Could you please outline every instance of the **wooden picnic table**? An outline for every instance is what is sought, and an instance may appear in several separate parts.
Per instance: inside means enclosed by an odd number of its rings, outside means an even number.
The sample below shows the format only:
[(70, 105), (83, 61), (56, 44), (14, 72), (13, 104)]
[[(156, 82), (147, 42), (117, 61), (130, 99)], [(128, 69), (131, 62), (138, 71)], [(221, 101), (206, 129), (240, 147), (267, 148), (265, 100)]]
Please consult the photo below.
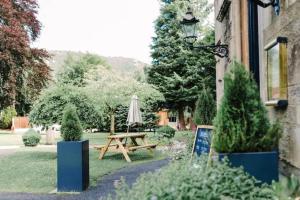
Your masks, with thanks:
[[(156, 144), (149, 144), (147, 141), (146, 137), (146, 133), (124, 133), (126, 134), (122, 134), (112, 135), (108, 136), (108, 140), (106, 144), (104, 145), (94, 147), (99, 150), (99, 159), (102, 160), (107, 151), (111, 152), (115, 152), (122, 153), (124, 156), (127, 162), (131, 162), (131, 160), (128, 154), (128, 152), (132, 152), (137, 150), (140, 149), (146, 149), (153, 153), (152, 149), (156, 148)], [(142, 145), (138, 144), (137, 139), (141, 140)], [(129, 145), (127, 139), (130, 139), (131, 143)]]

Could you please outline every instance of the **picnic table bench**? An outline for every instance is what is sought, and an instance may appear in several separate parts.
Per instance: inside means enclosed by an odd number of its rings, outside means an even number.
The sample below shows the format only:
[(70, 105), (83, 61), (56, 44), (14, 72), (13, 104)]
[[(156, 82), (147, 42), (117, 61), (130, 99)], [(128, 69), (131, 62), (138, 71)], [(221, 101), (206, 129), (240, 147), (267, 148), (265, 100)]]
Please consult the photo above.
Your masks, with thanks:
[[(128, 134), (124, 134), (112, 135), (108, 136), (108, 140), (106, 144), (105, 145), (95, 146), (95, 147), (99, 152), (99, 159), (102, 160), (107, 151), (112, 152), (122, 153), (124, 156), (127, 162), (131, 162), (131, 160), (128, 154), (128, 152), (132, 152), (137, 150), (140, 149), (146, 149), (153, 153), (152, 149), (153, 149), (158, 145), (154, 144), (148, 144), (145, 133), (126, 133)], [(141, 140), (142, 144), (140, 146), (137, 142), (137, 138)], [(130, 139), (131, 143), (132, 144), (127, 144), (127, 139)], [(125, 140), (126, 142), (123, 141)]]

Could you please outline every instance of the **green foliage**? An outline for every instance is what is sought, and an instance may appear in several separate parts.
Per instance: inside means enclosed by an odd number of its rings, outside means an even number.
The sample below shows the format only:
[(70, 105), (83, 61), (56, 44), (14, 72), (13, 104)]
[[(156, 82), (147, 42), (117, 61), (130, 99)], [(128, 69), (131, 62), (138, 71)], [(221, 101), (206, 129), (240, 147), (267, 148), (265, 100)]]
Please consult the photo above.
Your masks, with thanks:
[(176, 130), (171, 127), (167, 125), (166, 125), (164, 126), (163, 126), (156, 130), (156, 133), (159, 138), (166, 138), (170, 139), (174, 137)]
[(195, 158), (192, 163), (189, 159), (174, 162), (158, 171), (141, 175), (133, 186), (131, 188), (123, 182), (116, 190), (116, 199), (121, 200), (128, 200), (126, 199), (137, 200), (162, 199), (167, 200), (197, 199), (206, 200), (224, 200), (228, 199), (241, 200), (251, 199), (260, 200), (269, 200), (274, 199), (274, 193), (268, 185), (257, 186), (257, 181), (248, 175), (240, 168), (230, 168), (227, 163), (220, 163), (216, 162), (212, 167), (207, 167), (207, 161), (206, 157), (202, 157), (198, 159)]
[(80, 120), (82, 124), (83, 128), (96, 128), (102, 126), (102, 116), (100, 110), (95, 106), (95, 102), (84, 92), (82, 88), (70, 85), (58, 85), (53, 87), (49, 88), (43, 92), (39, 99), (35, 104), (29, 116), (31, 123), (41, 125), (51, 125), (55, 123), (61, 124), (64, 109), (67, 104), (72, 103), (76, 108)]
[(7, 129), (11, 127), (12, 125), (12, 118), (18, 115), (17, 114), (17, 113), (14, 107), (10, 106), (6, 108), (2, 111), (1, 110), (0, 121), (0, 128)]
[(224, 95), (222, 100), (214, 122), (214, 128), (213, 146), (217, 152), (246, 152), (269, 151), (277, 148), (281, 132), (279, 124), (271, 125), (267, 116), (267, 111), (260, 98), (259, 91), (255, 82), (249, 73), (245, 69), (243, 65), (234, 61), (231, 65), (231, 71), (225, 75), (224, 80), (225, 87), (224, 90)]
[(117, 131), (122, 130), (127, 130), (126, 119), (127, 119), (128, 109), (132, 95), (137, 95), (140, 103), (140, 107), (143, 112), (143, 116), (147, 121), (146, 126), (152, 126), (154, 122), (155, 118), (154, 113), (160, 107), (160, 103), (164, 101), (164, 97), (156, 88), (149, 84), (145, 83), (141, 83), (131, 78), (118, 76), (118, 75), (108, 70), (96, 70), (89, 76), (88, 85), (85, 87), (90, 97), (92, 97), (94, 101), (99, 108), (99, 110), (103, 111), (103, 114), (105, 122), (103, 127), (108, 127), (107, 124), (110, 124), (110, 120), (111, 116), (115, 116), (116, 123), (114, 127)]
[[(161, 5), (160, 15), (155, 22), (155, 31), (156, 35), (153, 39), (151, 47), (152, 66), (146, 69), (147, 75), (147, 82), (156, 86), (157, 88), (164, 96), (168, 105), (170, 105), (169, 109), (177, 110), (180, 116), (184, 115), (183, 111), (187, 107), (194, 108), (199, 92), (204, 84), (211, 88), (215, 88), (215, 60), (214, 56), (203, 51), (195, 52), (188, 48), (187, 47), (183, 39), (182, 27), (180, 23), (182, 19), (182, 14), (185, 13), (190, 2), (186, 1), (165, 1)], [(200, 5), (202, 6), (197, 8), (197, 14), (202, 16), (197, 16), (200, 20), (199, 25), (200, 29), (204, 28), (205, 20), (211, 10), (211, 4), (209, 4), (207, 0), (197, 0), (193, 6)], [(203, 33), (203, 37), (200, 42), (204, 44), (214, 43), (214, 31), (208, 31)], [(180, 128), (184, 128), (184, 117), (180, 117)]]
[(105, 66), (107, 65), (103, 59), (99, 56), (94, 54), (90, 54), (88, 53), (83, 55), (76, 59), (73, 57), (69, 55), (67, 58), (64, 62), (61, 72), (58, 73), (57, 78), (58, 82), (64, 84), (70, 84), (78, 86), (84, 86), (86, 83), (86, 76), (89, 71), (96, 68), (98, 66)]
[(29, 129), (22, 137), (23, 142), (25, 146), (37, 146), (37, 145), (40, 141), (41, 137), (39, 133), (38, 133), (33, 129)]
[(203, 88), (200, 93), (198, 99), (196, 103), (196, 109), (194, 113), (194, 122), (198, 125), (212, 125), (213, 119), (215, 117), (216, 111), (216, 103), (213, 96), (212, 92), (207, 88)]
[(76, 112), (76, 108), (75, 107), (71, 105), (67, 105), (64, 111), (63, 116), (61, 127), (61, 135), (64, 141), (80, 141), (83, 133), (79, 118)]
[(291, 177), (287, 177), (281, 178), (279, 182), (274, 182), (272, 185), (272, 187), (277, 196), (279, 200), (291, 200), (297, 198), (295, 197), (300, 197), (300, 182), (298, 178), (293, 175), (289, 176)]

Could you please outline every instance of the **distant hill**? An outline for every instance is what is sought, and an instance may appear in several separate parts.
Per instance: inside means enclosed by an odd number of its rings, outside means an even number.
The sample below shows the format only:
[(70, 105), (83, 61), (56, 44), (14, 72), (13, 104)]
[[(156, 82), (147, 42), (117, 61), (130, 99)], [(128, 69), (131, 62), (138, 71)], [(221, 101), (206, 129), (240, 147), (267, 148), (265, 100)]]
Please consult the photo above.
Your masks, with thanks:
[[(144, 71), (143, 73), (145, 67), (147, 67), (147, 64), (142, 62), (135, 59), (122, 57), (105, 57), (100, 55), (107, 64), (107, 65), (111, 67), (112, 70), (117, 72), (121, 74), (122, 75), (130, 76), (134, 78), (138, 77), (143, 76)], [(54, 74), (58, 72), (63, 64), (65, 59), (69, 56), (71, 56), (76, 59), (85, 54), (85, 53), (81, 52), (65, 51), (50, 51), (51, 56), (52, 54), (52, 59), (50, 59), (49, 64), (52, 69)]]

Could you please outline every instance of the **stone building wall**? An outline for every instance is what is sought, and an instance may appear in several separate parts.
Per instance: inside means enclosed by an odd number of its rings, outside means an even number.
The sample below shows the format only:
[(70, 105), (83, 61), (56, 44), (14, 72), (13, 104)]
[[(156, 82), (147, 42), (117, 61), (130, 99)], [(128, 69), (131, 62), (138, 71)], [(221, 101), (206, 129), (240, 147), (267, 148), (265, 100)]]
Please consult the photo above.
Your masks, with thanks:
[[(227, 44), (229, 48), (229, 54), (228, 58), (222, 58), (216, 57), (217, 62), (216, 67), (217, 103), (219, 104), (223, 95), (224, 85), (223, 79), (225, 72), (229, 70), (229, 65), (233, 59), (241, 62), (245, 64), (246, 68), (248, 69), (249, 60), (248, 53), (248, 24), (244, 22), (248, 20), (247, 15), (247, 0), (214, 0), (215, 16), (215, 32), (216, 36), (215, 39), (215, 43), (221, 42), (223, 44)], [(227, 10), (224, 11), (224, 5), (229, 5)], [(222, 20), (218, 19), (223, 12)]]
[[(296, 174), (300, 176), (300, 0), (281, 0), (281, 9), (279, 17), (275, 15), (272, 7), (264, 8), (258, 7), (259, 35), (259, 39), (260, 79), (260, 90), (262, 101), (267, 101), (267, 83), (266, 62), (267, 56), (264, 50), (264, 46), (279, 36), (284, 36), (288, 38), (288, 100), (289, 106), (285, 109), (276, 109), (273, 107), (268, 107), (269, 112), (272, 120), (279, 119), (283, 125), (284, 133), (280, 143), (281, 171), (283, 172)], [(223, 13), (224, 17), (222, 21), (215, 20), (216, 44), (219, 40), (220, 42), (229, 45), (229, 58), (217, 58), (216, 72), (217, 98), (219, 104), (223, 94), (224, 86), (223, 77), (228, 68), (229, 63), (234, 59), (243, 62), (248, 69), (249, 57), (248, 35), (247, 0), (215, 0), (214, 4), (215, 8), (215, 15), (216, 19), (219, 17), (222, 6), (225, 2), (231, 2), (227, 12)]]
[[(264, 46), (279, 36), (283, 36), (288, 38), (288, 64), (287, 68), (288, 72), (288, 100), (289, 106), (285, 109), (277, 109), (273, 107), (268, 108), (270, 115), (272, 119), (279, 119), (283, 125), (284, 133), (280, 143), (280, 156), (282, 160), (281, 164), (282, 172), (291, 173), (295, 173), (299, 175), (300, 161), (300, 0), (281, 0), (281, 11), (279, 16), (274, 15), (271, 9), (260, 9), (260, 26), (264, 28), (260, 33), (260, 37), (262, 41), (260, 44), (260, 49), (263, 49)], [(266, 65), (267, 54), (264, 50), (260, 51), (261, 62), (261, 82), (265, 84), (261, 84), (262, 99), (266, 101), (267, 91), (266, 82), (267, 78)]]
[(221, 11), (223, 4), (227, 2), (230, 4), (227, 11), (222, 17), (222, 21), (215, 20), (215, 35), (216, 33), (215, 41), (216, 43), (220, 42), (229, 46), (229, 54), (228, 58), (222, 58), (216, 57), (217, 62), (216, 67), (216, 79), (217, 91), (216, 89), (217, 97), (217, 101), (219, 104), (223, 95), (224, 85), (223, 79), (225, 71), (228, 71), (228, 66), (230, 62), (234, 59), (241, 59), (240, 51), (241, 53), (241, 38), (240, 40), (241, 35), (236, 32), (240, 30), (239, 8), (239, 1), (233, 2), (229, 0), (215, 0), (214, 4), (215, 10), (215, 18), (218, 18), (218, 16)]

